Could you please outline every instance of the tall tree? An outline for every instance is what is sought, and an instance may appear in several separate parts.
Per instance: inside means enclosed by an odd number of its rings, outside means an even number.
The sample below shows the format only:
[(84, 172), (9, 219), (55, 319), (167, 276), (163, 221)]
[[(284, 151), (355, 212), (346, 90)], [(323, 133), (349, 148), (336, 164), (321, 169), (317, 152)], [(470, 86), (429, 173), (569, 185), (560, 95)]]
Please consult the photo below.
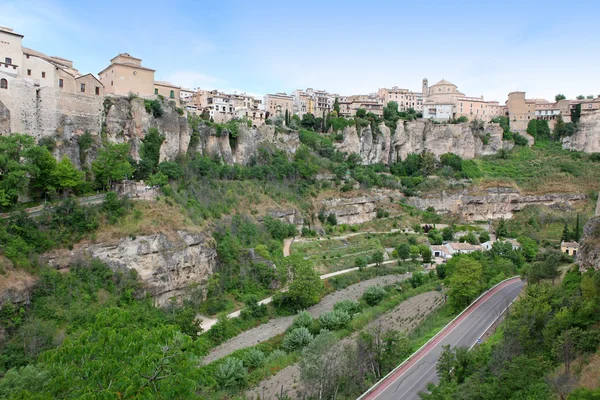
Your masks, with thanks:
[(565, 222), (561, 237), (561, 240), (564, 241), (569, 241), (571, 237), (570, 230), (569, 232), (568, 224)]
[(456, 311), (462, 310), (469, 305), (471, 301), (475, 299), (483, 287), (483, 266), (477, 261), (470, 257), (461, 257), (456, 264), (453, 272), (448, 279), (449, 293), (449, 301)]
[(62, 194), (72, 191), (77, 192), (84, 182), (84, 173), (77, 170), (69, 158), (65, 156), (57, 163), (52, 175), (57, 188)]
[(573, 234), (573, 237), (574, 241), (578, 242), (580, 241), (582, 232), (581, 233), (580, 219), (580, 215), (578, 212), (577, 215), (575, 230)]
[(109, 143), (99, 151), (98, 156), (92, 164), (92, 170), (97, 184), (103, 189), (110, 188), (113, 182), (118, 182), (132, 176), (133, 169), (127, 158), (129, 153), (129, 143), (115, 144)]
[(336, 112), (336, 116), (340, 117), (340, 107), (339, 100), (336, 96), (333, 106), (333, 110)]

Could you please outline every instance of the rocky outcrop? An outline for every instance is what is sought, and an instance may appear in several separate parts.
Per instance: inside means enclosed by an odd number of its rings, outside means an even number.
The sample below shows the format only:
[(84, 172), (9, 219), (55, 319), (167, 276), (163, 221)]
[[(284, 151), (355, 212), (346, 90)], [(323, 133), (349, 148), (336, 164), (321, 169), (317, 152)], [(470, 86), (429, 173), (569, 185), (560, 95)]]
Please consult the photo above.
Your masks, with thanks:
[(406, 202), (423, 210), (432, 207), (438, 212), (446, 212), (456, 214), (468, 221), (476, 221), (503, 218), (507, 219), (512, 218), (514, 212), (518, 212), (528, 205), (543, 205), (568, 209), (572, 209), (573, 203), (586, 200), (588, 195), (582, 194), (565, 194), (559, 193), (540, 195), (523, 195), (516, 189), (504, 187), (488, 188), (481, 193), (471, 194), (473, 191), (466, 190), (456, 193), (450, 193), (442, 192), (441, 194), (429, 195), (422, 197), (409, 197)]
[(466, 159), (497, 153), (501, 148), (510, 149), (515, 144), (510, 141), (503, 141), (503, 129), (496, 123), (486, 123), (436, 124), (427, 120), (417, 120), (413, 121), (399, 121), (396, 130), (392, 135), (389, 128), (383, 124), (374, 129), (370, 126), (357, 129), (354, 125), (345, 128), (342, 133), (343, 141), (335, 146), (340, 150), (349, 154), (354, 153), (361, 155), (362, 164), (391, 163), (404, 159), (411, 153), (431, 152), (438, 157), (445, 153), (454, 153)]
[(373, 195), (348, 198), (338, 198), (326, 199), (321, 202), (322, 209), (327, 215), (332, 213), (336, 215), (338, 224), (346, 224), (350, 225), (359, 224), (371, 221), (376, 218), (377, 210), (380, 207), (387, 210), (389, 208), (389, 204), (400, 199), (403, 196), (395, 192), (373, 191)]
[(588, 153), (600, 152), (600, 110), (596, 111), (582, 113), (578, 123), (576, 132), (571, 136), (564, 137), (562, 140), (562, 147), (567, 150), (581, 151)]
[(139, 153), (142, 141), (151, 128), (156, 128), (165, 138), (160, 150), (160, 160), (173, 160), (178, 155), (186, 152), (190, 141), (191, 129), (185, 117), (178, 114), (174, 102), (162, 101), (162, 116), (156, 118), (146, 111), (144, 100), (140, 98), (111, 97), (105, 99), (105, 108), (106, 112), (104, 130), (102, 134), (110, 142), (117, 143), (130, 142), (132, 157), (136, 160), (140, 159)]
[(576, 257), (576, 263), (584, 270), (588, 268), (600, 269), (600, 197), (599, 197), (596, 208), (595, 215), (588, 221), (584, 227), (579, 250)]
[(231, 165), (236, 164), (247, 165), (254, 157), (258, 156), (260, 147), (267, 146), (271, 146), (277, 149), (287, 152), (289, 154), (294, 154), (300, 145), (299, 137), (297, 132), (277, 132), (274, 126), (266, 125), (249, 127), (244, 123), (239, 123), (237, 136), (233, 139), (230, 131), (226, 128), (218, 129), (203, 122), (199, 122), (196, 128), (199, 133), (199, 138), (198, 145), (194, 148), (190, 150), (212, 158), (219, 158), (225, 163)]
[(115, 243), (105, 243), (84, 245), (71, 252), (69, 257), (47, 257), (48, 264), (58, 268), (67, 266), (75, 259), (79, 257), (87, 257), (96, 258), (104, 262), (113, 269), (135, 270), (149, 294), (153, 297), (158, 305), (164, 305), (173, 297), (179, 297), (185, 294), (187, 288), (191, 285), (197, 284), (204, 287), (210, 275), (215, 272), (217, 261), (216, 245), (213, 238), (202, 233), (192, 233), (185, 231), (177, 231), (173, 237), (162, 234), (123, 238)]
[(29, 304), (33, 290), (37, 281), (37, 278), (22, 270), (18, 270), (10, 268), (0, 275), (0, 309), (4, 303), (10, 302), (11, 304), (25, 305)]
[[(304, 224), (304, 219), (301, 214), (297, 209), (293, 209), (272, 210), (268, 210), (266, 214), (267, 215), (275, 219), (277, 219), (285, 223), (295, 225), (300, 232)], [(259, 221), (262, 222), (263, 218), (259, 218)]]

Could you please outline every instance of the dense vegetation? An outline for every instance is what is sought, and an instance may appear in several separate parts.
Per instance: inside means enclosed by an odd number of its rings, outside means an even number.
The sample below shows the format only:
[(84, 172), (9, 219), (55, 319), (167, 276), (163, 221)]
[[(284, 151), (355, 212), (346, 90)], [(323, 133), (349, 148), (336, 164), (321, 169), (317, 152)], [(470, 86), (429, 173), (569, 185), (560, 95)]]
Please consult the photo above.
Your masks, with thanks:
[(600, 319), (600, 272), (592, 270), (582, 273), (575, 267), (566, 274), (562, 283), (555, 287), (546, 281), (538, 283), (530, 281), (522, 298), (515, 304), (506, 321), (492, 343), (469, 353), (461, 349), (446, 349), (438, 365), (439, 385), (430, 385), (431, 394), (422, 394), (422, 398), (430, 400), (453, 399), (547, 399), (555, 397), (562, 399), (596, 399), (600, 394), (598, 390), (578, 388), (578, 376), (585, 366), (585, 358), (598, 350), (600, 335), (597, 324)]

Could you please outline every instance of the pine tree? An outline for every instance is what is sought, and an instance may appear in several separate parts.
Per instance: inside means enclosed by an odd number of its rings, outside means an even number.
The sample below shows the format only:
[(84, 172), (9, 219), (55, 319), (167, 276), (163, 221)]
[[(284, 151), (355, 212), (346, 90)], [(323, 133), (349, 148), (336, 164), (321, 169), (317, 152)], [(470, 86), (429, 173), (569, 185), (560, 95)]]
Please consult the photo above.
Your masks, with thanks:
[(568, 225), (569, 224), (565, 223), (561, 238), (562, 241), (569, 241), (570, 239), (570, 234), (569, 230)]
[(289, 120), (289, 113), (287, 109), (285, 111), (285, 122), (286, 126), (288, 126), (290, 121)]

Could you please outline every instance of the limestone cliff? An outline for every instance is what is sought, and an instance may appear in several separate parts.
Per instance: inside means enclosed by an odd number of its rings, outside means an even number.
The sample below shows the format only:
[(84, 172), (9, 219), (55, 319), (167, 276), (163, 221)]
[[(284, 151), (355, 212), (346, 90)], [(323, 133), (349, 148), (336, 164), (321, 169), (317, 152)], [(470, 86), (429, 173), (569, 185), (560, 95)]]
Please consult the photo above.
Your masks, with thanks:
[(576, 263), (583, 269), (591, 268), (600, 269), (600, 199), (599, 197), (597, 204), (595, 215), (584, 226), (582, 238), (581, 238), (579, 251), (576, 257)]
[(153, 297), (158, 305), (165, 305), (171, 297), (179, 297), (185, 294), (187, 289), (190, 285), (197, 284), (204, 288), (210, 275), (215, 272), (217, 261), (216, 245), (213, 238), (202, 233), (193, 233), (186, 231), (177, 231), (174, 237), (163, 234), (140, 236), (134, 238), (126, 237), (111, 243), (87, 244), (77, 248), (68, 254), (58, 252), (46, 255), (45, 259), (48, 264), (57, 268), (66, 267), (78, 257), (87, 257), (96, 258), (104, 262), (113, 269), (131, 269), (135, 270), (149, 294)]
[(106, 99), (104, 105), (106, 112), (103, 136), (110, 142), (117, 143), (129, 142), (131, 146), (131, 155), (135, 160), (139, 160), (140, 156), (139, 152), (142, 141), (150, 128), (157, 128), (160, 134), (164, 135), (165, 139), (161, 147), (160, 160), (173, 160), (179, 154), (186, 153), (190, 141), (191, 129), (185, 117), (179, 115), (174, 104), (166, 100), (162, 101), (162, 116), (158, 118), (147, 112), (145, 108), (144, 100), (140, 98), (111, 97)]
[(508, 141), (503, 141), (503, 129), (496, 123), (486, 123), (436, 124), (427, 120), (418, 120), (414, 121), (399, 121), (395, 132), (391, 135), (390, 129), (382, 123), (374, 130), (369, 126), (357, 129), (354, 125), (346, 128), (340, 133), (344, 136), (342, 142), (336, 145), (339, 151), (360, 154), (363, 164), (386, 163), (392, 163), (405, 158), (408, 154), (429, 151), (438, 157), (445, 153), (451, 152), (467, 159), (485, 155), (495, 154), (500, 148), (510, 149), (515, 143)]
[(203, 122), (199, 122), (195, 128), (199, 134), (198, 143), (191, 151), (198, 152), (205, 156), (219, 158), (229, 165), (236, 164), (247, 165), (252, 158), (258, 155), (258, 149), (262, 146), (273, 146), (290, 154), (294, 154), (300, 144), (299, 137), (297, 132), (283, 132), (277, 133), (274, 126), (267, 125), (263, 125), (259, 127), (249, 127), (245, 124), (241, 123), (238, 128), (237, 137), (232, 138), (229, 130), (225, 128), (220, 130)]
[(381, 207), (387, 211), (393, 211), (392, 208), (393, 203), (398, 201), (402, 196), (400, 193), (389, 190), (372, 190), (370, 195), (355, 197), (346, 197), (325, 199), (321, 201), (321, 209), (327, 214), (335, 213), (338, 224), (346, 224), (350, 225), (359, 224), (371, 221), (376, 219), (377, 209)]
[(600, 110), (596, 111), (582, 113), (582, 114), (578, 123), (576, 132), (571, 136), (565, 137), (562, 140), (563, 149), (587, 152), (587, 153), (600, 152)]
[(481, 193), (472, 194), (469, 190), (449, 194), (445, 192), (438, 194), (421, 197), (409, 197), (406, 202), (421, 209), (432, 207), (438, 212), (446, 212), (457, 214), (467, 221), (473, 221), (504, 218), (512, 218), (514, 212), (518, 212), (528, 205), (542, 205), (569, 208), (576, 202), (583, 201), (588, 197), (584, 194), (565, 194), (557, 193), (541, 195), (523, 195), (516, 189), (503, 187), (489, 188)]

